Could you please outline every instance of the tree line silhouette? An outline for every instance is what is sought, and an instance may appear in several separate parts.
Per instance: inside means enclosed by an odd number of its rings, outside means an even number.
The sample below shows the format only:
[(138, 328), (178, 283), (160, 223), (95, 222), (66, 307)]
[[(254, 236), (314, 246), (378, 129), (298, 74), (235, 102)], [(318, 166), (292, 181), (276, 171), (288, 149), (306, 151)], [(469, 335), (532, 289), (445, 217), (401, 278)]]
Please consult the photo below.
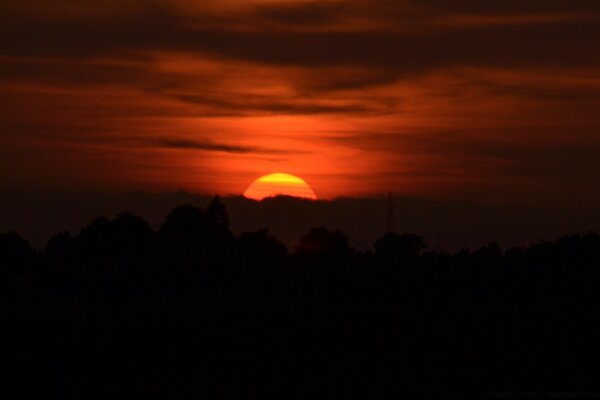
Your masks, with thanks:
[(68, 233), (56, 234), (40, 252), (14, 233), (0, 235), (0, 286), (4, 303), (5, 361), (10, 371), (3, 379), (10, 398), (176, 398), (249, 398), (271, 396), (290, 398), (389, 398), (399, 394), (427, 397), (452, 394), (496, 397), (525, 391), (580, 391), (598, 388), (600, 346), (598, 322), (600, 307), (600, 238), (596, 233), (578, 234), (504, 250), (495, 242), (474, 251), (466, 249), (454, 254), (429, 250), (421, 237), (411, 234), (385, 233), (369, 251), (355, 251), (342, 232), (321, 227), (310, 229), (292, 252), (265, 229), (236, 236), (230, 231), (227, 211), (217, 196), (204, 210), (190, 205), (174, 208), (156, 232), (141, 218), (125, 212), (114, 219), (98, 218), (73, 236)]

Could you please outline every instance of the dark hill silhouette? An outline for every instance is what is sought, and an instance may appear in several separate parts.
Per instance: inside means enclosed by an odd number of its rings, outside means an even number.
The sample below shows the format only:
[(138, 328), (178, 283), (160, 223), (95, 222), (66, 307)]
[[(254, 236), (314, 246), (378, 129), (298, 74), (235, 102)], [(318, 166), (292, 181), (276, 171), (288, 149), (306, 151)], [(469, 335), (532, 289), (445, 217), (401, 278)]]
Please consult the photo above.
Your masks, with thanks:
[(58, 233), (38, 252), (15, 233), (0, 234), (0, 282), (6, 338), (3, 344), (8, 373), (1, 379), (8, 398), (174, 398), (178, 399), (266, 397), (293, 398), (437, 398), (460, 397), (493, 398), (544, 392), (572, 396), (598, 389), (600, 288), (600, 236), (595, 233), (575, 234), (522, 247), (503, 248), (496, 241), (476, 249), (447, 253), (429, 248), (422, 237), (407, 233), (382, 235), (369, 250), (354, 250), (342, 231), (321, 226), (302, 234), (293, 253), (266, 229), (233, 235), (227, 209), (220, 198), (214, 198), (203, 208), (185, 204), (172, 210), (156, 231), (145, 220), (129, 213), (97, 218), (76, 234)]

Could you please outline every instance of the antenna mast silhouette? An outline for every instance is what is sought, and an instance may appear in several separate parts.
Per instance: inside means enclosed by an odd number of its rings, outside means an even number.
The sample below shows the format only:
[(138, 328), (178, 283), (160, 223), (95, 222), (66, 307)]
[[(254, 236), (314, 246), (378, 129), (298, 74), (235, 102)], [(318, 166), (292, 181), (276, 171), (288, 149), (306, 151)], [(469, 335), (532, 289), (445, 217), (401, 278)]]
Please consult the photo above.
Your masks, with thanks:
[(394, 210), (393, 193), (391, 190), (388, 194), (387, 205), (387, 222), (386, 233), (391, 233), (395, 232), (394, 221)]

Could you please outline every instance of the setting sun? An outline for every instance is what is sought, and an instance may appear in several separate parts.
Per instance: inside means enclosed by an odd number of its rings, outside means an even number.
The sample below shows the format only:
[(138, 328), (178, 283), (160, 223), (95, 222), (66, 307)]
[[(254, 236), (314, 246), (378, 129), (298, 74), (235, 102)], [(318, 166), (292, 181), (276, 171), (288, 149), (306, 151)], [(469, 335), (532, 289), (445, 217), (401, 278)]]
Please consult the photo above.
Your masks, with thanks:
[(268, 197), (283, 195), (317, 200), (316, 194), (304, 180), (296, 176), (284, 173), (272, 173), (261, 177), (256, 180), (248, 187), (244, 193), (245, 197), (256, 200), (261, 200)]

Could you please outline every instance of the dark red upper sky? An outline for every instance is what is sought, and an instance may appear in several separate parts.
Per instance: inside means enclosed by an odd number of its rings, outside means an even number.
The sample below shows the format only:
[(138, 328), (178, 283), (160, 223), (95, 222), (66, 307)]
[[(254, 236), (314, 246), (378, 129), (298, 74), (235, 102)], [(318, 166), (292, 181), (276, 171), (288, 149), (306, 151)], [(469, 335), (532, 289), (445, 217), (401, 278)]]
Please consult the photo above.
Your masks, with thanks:
[(293, 1), (289, 0), (52, 0), (4, 0), (0, 6), (0, 183), (5, 187), (119, 190), (181, 190), (238, 195), (258, 176), (272, 172), (288, 172), (305, 178), (320, 197), (379, 195), (388, 191), (434, 197), (458, 197), (478, 200), (579, 205), (598, 205), (600, 196), (600, 2), (569, 0), (414, 0)]

